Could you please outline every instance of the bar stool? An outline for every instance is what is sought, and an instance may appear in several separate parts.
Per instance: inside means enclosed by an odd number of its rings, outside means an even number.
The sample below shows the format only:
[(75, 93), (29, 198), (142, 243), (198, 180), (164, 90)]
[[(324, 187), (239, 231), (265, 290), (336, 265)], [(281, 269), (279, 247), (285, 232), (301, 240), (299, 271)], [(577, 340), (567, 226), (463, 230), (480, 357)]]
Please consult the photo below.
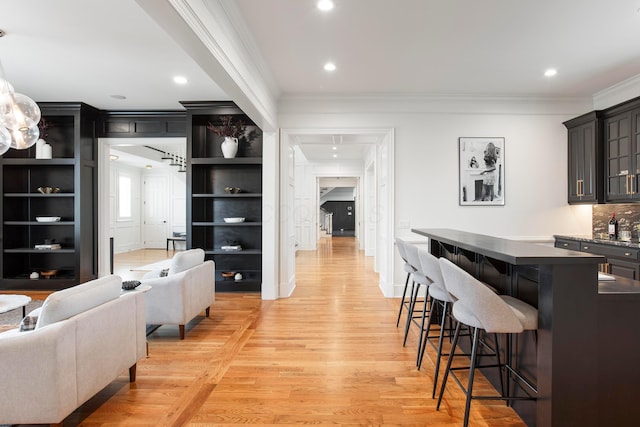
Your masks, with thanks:
[[(431, 282), (422, 271), (418, 254), (418, 246), (413, 244), (405, 243), (405, 250), (408, 263), (416, 270), (412, 274), (413, 282), (411, 290), (409, 309), (408, 307), (403, 346), (405, 346), (411, 324), (415, 324), (419, 326), (418, 356), (420, 353), (425, 324), (426, 313), (429, 312), (428, 305), (428, 289)], [(416, 306), (422, 303), (422, 309), (420, 314), (416, 315)], [(420, 290), (423, 286), (425, 290), (424, 298), (420, 300)]]
[[(429, 288), (429, 297), (431, 300), (431, 311), (423, 338), (423, 342), (421, 348), (417, 361), (417, 366), (420, 370), (427, 343), (431, 344), (437, 351), (432, 392), (432, 398), (435, 398), (435, 394), (437, 387), (441, 360), (443, 356), (447, 356), (450, 354), (442, 354), (444, 337), (452, 338), (454, 329), (452, 325), (454, 320), (451, 315), (451, 309), (454, 299), (449, 293), (444, 286), (444, 280), (442, 276), (439, 262), (437, 258), (427, 251), (419, 248), (418, 253), (421, 264), (422, 271), (431, 281)], [(435, 306), (440, 307), (440, 330), (438, 336), (437, 346), (430, 340), (434, 337), (429, 336), (435, 317)], [(447, 330), (449, 335), (444, 335)], [(446, 326), (448, 320), (449, 327)]]
[[(513, 297), (495, 294), (492, 290), (456, 265), (444, 258), (440, 258), (439, 262), (446, 289), (456, 299), (453, 304), (452, 313), (457, 322), (453, 340), (451, 354), (448, 360), (436, 408), (439, 410), (449, 374), (451, 374), (466, 395), (465, 411), (463, 427), (468, 426), (471, 399), (498, 400), (510, 401), (535, 398), (521, 385), (526, 385), (531, 392), (537, 393), (534, 387), (530, 384), (507, 364), (502, 365), (498, 359), (498, 365), (477, 366), (479, 332), (483, 330), (488, 333), (501, 334), (509, 334), (520, 333), (527, 330), (536, 331), (538, 314), (537, 309)], [(503, 390), (502, 395), (476, 396), (472, 395), (475, 370), (478, 367), (493, 367), (504, 368), (507, 375), (507, 384), (512, 375), (514, 380), (527, 393), (526, 397), (513, 397), (506, 395)], [(452, 364), (455, 354), (453, 350), (457, 344), (461, 325), (467, 325), (473, 329), (472, 350), (470, 360), (468, 384), (466, 390), (453, 371), (461, 368), (452, 368)], [(500, 354), (497, 347), (495, 353)], [(499, 343), (496, 338), (496, 348)]]
[(406, 250), (405, 248), (407, 243), (403, 240), (399, 238), (395, 239), (397, 249), (400, 256), (404, 262), (403, 269), (407, 274), (403, 291), (402, 299), (400, 305), (398, 314), (397, 319), (396, 327), (398, 328), (403, 308), (409, 308), (410, 300), (406, 300), (406, 294), (408, 289), (409, 281), (411, 276), (416, 270), (408, 263), (406, 255)]

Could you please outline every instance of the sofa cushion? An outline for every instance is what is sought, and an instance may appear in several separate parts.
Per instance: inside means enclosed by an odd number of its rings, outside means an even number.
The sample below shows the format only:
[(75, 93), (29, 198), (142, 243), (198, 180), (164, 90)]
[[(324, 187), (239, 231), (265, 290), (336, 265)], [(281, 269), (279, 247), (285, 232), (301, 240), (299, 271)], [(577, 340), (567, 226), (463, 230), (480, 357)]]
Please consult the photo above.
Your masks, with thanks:
[(169, 270), (169, 275), (176, 274), (194, 267), (204, 262), (204, 250), (197, 248), (195, 249), (187, 250), (182, 252), (176, 253), (172, 259), (171, 264)]
[(118, 276), (111, 275), (50, 294), (46, 299), (43, 305), (36, 325), (36, 329), (68, 318), (119, 297), (121, 290), (122, 279)]

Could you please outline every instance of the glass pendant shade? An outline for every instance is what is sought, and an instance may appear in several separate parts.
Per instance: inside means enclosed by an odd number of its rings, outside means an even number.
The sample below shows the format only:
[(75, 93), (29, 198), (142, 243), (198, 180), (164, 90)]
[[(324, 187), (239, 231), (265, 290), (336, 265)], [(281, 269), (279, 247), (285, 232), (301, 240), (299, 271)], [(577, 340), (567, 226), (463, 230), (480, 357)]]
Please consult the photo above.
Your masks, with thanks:
[(6, 129), (2, 127), (0, 127), (0, 155), (2, 155), (8, 151), (11, 146), (11, 136), (10, 132)]
[(6, 80), (0, 77), (0, 95), (8, 94), (10, 93), (14, 93), (15, 91), (12, 85)]
[(17, 93), (10, 93), (3, 93), (0, 99), (0, 125), (12, 130), (19, 130), (23, 132), (32, 127), (37, 125), (41, 117), (40, 109), (34, 101), (25, 95)]
[(40, 134), (37, 124), (33, 125), (33, 126), (23, 130), (15, 129), (10, 130), (12, 140), (11, 143), (11, 148), (18, 149), (26, 149), (32, 146), (36, 143), (39, 138)]

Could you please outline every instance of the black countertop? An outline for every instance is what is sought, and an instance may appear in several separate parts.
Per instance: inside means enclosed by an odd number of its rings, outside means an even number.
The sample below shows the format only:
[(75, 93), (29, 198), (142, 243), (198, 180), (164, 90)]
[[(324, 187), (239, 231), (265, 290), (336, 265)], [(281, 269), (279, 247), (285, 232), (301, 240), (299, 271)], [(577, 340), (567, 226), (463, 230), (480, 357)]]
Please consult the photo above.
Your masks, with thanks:
[(542, 245), (518, 241), (449, 229), (411, 229), (415, 233), (448, 244), (515, 265), (554, 264), (597, 264), (605, 262), (605, 257), (588, 253), (563, 249)]
[(594, 238), (590, 236), (580, 235), (554, 235), (554, 238), (559, 239), (571, 240), (578, 241), (601, 244), (605, 244), (615, 246), (635, 248), (640, 248), (640, 243), (631, 241), (616, 240), (602, 239)]

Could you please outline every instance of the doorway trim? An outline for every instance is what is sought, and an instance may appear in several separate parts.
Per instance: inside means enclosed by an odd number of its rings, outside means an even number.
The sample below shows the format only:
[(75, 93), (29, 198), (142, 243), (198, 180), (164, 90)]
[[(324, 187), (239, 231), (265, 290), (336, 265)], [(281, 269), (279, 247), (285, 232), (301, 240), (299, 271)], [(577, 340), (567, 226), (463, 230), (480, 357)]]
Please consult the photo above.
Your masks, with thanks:
[[(369, 135), (374, 134), (379, 136), (375, 152), (375, 158), (363, 161), (362, 173), (363, 177), (373, 161), (376, 165), (376, 184), (377, 194), (375, 214), (372, 220), (376, 221), (376, 241), (375, 262), (376, 270), (379, 274), (379, 287), (385, 297), (394, 297), (394, 285), (393, 281), (394, 273), (394, 213), (395, 209), (394, 184), (394, 176), (395, 128), (346, 128), (324, 129), (311, 128), (303, 129), (281, 128), (280, 148), (281, 153), (291, 153), (290, 149), (295, 145), (295, 135), (318, 135), (337, 134), (350, 135), (365, 134)], [(294, 162), (294, 157), (288, 154), (282, 154), (281, 159), (280, 176), (281, 206), (288, 206), (282, 201), (287, 200), (287, 192), (289, 188), (294, 188), (295, 183), (291, 183), (293, 165), (287, 162)], [(280, 297), (285, 297), (291, 294), (295, 286), (295, 265), (292, 270), (291, 263), (280, 262), (281, 269), (279, 277), (280, 285)], [(295, 248), (288, 244), (281, 232), (280, 253), (281, 260), (295, 259)], [(294, 216), (281, 211), (281, 224), (284, 229), (295, 229)]]

